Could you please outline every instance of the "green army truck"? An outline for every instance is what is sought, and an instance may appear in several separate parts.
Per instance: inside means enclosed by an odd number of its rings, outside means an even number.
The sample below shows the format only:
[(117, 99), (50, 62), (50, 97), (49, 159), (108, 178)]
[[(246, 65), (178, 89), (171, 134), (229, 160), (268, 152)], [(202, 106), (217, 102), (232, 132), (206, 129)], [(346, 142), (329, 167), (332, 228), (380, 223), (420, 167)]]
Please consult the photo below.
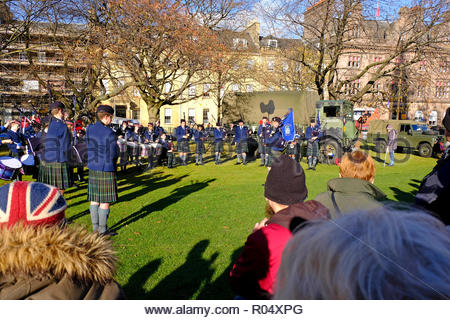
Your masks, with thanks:
[(322, 133), (322, 137), (320, 140), (320, 147), (321, 151), (319, 161), (323, 163), (335, 163), (336, 160), (341, 158), (345, 152), (351, 151), (355, 144), (358, 138), (358, 131), (355, 124), (353, 114), (353, 105), (351, 102), (344, 100), (321, 100), (316, 103), (316, 119), (320, 120), (320, 124)]
[(420, 122), (409, 120), (371, 120), (367, 136), (367, 142), (375, 144), (375, 151), (381, 153), (385, 153), (388, 140), (388, 133), (386, 127), (390, 124), (398, 133), (398, 138), (397, 143), (399, 151), (403, 151), (412, 152), (417, 150), (420, 156), (425, 157), (431, 157), (436, 149), (435, 145), (442, 141), (443, 141), (443, 136), (436, 131), (432, 130), (426, 125)]

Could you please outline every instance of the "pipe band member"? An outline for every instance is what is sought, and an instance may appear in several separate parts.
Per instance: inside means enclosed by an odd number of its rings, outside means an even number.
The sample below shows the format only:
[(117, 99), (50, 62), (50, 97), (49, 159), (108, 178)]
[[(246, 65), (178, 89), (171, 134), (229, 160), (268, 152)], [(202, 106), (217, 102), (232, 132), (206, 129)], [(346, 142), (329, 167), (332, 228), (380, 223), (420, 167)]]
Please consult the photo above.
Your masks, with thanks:
[(281, 126), (282, 120), (278, 117), (274, 117), (272, 120), (272, 130), (269, 136), (265, 141), (266, 145), (269, 150), (269, 155), (267, 163), (267, 168), (270, 170), (274, 161), (280, 157), (286, 145), (286, 141), (284, 139), (282, 135)]
[(203, 155), (206, 151), (205, 147), (204, 142), (207, 138), (207, 134), (204, 130), (204, 129), (203, 125), (199, 124), (194, 132), (194, 137), (196, 145), (196, 165), (203, 165)]
[(308, 166), (308, 170), (315, 170), (318, 159), (319, 153), (319, 139), (322, 135), (320, 128), (316, 123), (315, 119), (313, 117), (310, 122), (310, 126), (306, 129), (305, 136), (307, 140), (307, 152)]
[(248, 130), (247, 126), (244, 126), (244, 122), (241, 118), (238, 122), (238, 127), (237, 125), (234, 129), (235, 136), (234, 137), (234, 142), (236, 145), (237, 162), (236, 165), (238, 165), (241, 163), (241, 159), (242, 157), (242, 162), (245, 166), (247, 164), (246, 157), (248, 150), (248, 145), (247, 141), (248, 137)]
[(188, 154), (190, 151), (189, 144), (189, 140), (191, 137), (190, 130), (186, 125), (186, 121), (183, 119), (181, 119), (180, 124), (181, 125), (176, 128), (177, 150), (181, 161), (181, 165), (183, 165), (183, 166), (187, 165), (187, 158)]
[(268, 164), (269, 158), (270, 148), (267, 147), (266, 142), (266, 141), (269, 137), (272, 129), (271, 126), (268, 121), (268, 118), (264, 116), (262, 119), (261, 124), (259, 125), (257, 133), (258, 137), (258, 151), (260, 155), (261, 161), (260, 167), (261, 166), (267, 166)]
[(227, 133), (225, 129), (221, 126), (220, 122), (216, 122), (216, 128), (214, 128), (214, 144), (215, 160), (215, 164), (217, 165), (221, 164), (220, 160), (221, 154), (224, 150), (224, 140), (226, 139)]
[(89, 125), (86, 131), (86, 139), (88, 150), (88, 166), (89, 170), (88, 199), (90, 202), (90, 211), (93, 228), (93, 230), (103, 234), (107, 231), (107, 221), (110, 209), (110, 203), (117, 201), (118, 197), (116, 171), (116, 165), (119, 154), (117, 142), (117, 137), (114, 132), (109, 126), (112, 120), (114, 112), (113, 108), (107, 105), (100, 105), (97, 109), (97, 120), (95, 124)]
[(64, 120), (65, 107), (62, 102), (57, 101), (50, 104), (49, 108), (51, 116), (44, 143), (44, 149), (40, 165), (38, 181), (47, 184), (52, 185), (58, 188), (63, 195), (65, 190), (72, 185), (68, 164), (71, 148), (71, 134)]

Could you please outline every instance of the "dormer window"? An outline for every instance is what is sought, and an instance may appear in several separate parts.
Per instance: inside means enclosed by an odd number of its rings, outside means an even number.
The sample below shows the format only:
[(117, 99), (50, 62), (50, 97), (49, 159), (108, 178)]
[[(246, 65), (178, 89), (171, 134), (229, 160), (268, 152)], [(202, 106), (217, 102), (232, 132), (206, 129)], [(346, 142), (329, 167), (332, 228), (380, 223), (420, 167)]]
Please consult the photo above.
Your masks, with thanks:
[(271, 39), (269, 40), (268, 41), (268, 46), (272, 48), (277, 48), (278, 43), (276, 39)]
[(233, 47), (238, 48), (247, 48), (247, 40), (245, 39), (238, 38), (234, 38), (233, 41)]

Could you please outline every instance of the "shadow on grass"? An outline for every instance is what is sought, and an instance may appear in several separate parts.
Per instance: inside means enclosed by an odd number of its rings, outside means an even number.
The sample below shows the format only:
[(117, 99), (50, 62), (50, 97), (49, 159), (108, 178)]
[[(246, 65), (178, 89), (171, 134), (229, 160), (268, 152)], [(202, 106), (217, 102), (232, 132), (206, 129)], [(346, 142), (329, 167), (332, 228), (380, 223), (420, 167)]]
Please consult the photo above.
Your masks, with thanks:
[(127, 299), (147, 299), (148, 292), (143, 288), (146, 282), (158, 269), (162, 262), (161, 258), (151, 261), (136, 271), (129, 279), (126, 285), (122, 286), (126, 294)]
[(141, 294), (143, 299), (152, 299), (167, 300), (169, 299), (184, 300), (192, 298), (195, 293), (199, 290), (203, 283), (210, 281), (214, 273), (214, 269), (211, 266), (217, 258), (219, 252), (215, 252), (209, 259), (205, 259), (203, 255), (210, 242), (209, 240), (201, 240), (191, 249), (186, 258), (185, 263), (175, 270), (169, 275), (158, 283), (150, 292)]
[[(153, 212), (160, 211), (184, 198), (185, 197), (191, 194), (207, 187), (212, 182), (217, 179), (210, 179), (201, 182), (197, 182), (174, 189), (167, 197), (158, 200), (144, 207), (138, 211), (127, 216), (110, 227), (111, 232), (116, 232), (123, 227), (144, 218)], [(152, 190), (165, 186), (179, 182), (183, 178), (188, 175), (185, 175), (180, 177), (155, 183), (136, 192), (127, 195), (121, 198), (122, 201), (129, 201)]]
[(420, 185), (421, 181), (416, 179), (412, 179), (410, 180), (411, 182), (407, 184), (415, 189), (415, 190), (410, 192), (406, 192), (395, 187), (390, 187), (391, 190), (394, 191), (394, 196), (395, 200), (402, 202), (409, 203), (414, 203), (416, 194)]

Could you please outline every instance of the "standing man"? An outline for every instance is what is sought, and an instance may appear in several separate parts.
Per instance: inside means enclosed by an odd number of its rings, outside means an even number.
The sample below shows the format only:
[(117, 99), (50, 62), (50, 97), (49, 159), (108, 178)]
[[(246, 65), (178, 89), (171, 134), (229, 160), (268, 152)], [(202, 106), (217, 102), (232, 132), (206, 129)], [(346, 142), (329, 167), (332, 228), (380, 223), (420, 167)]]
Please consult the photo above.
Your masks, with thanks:
[(260, 155), (261, 161), (261, 162), (260, 166), (266, 166), (268, 165), (269, 157), (269, 149), (266, 145), (266, 141), (269, 137), (271, 132), (271, 127), (269, 123), (268, 122), (268, 118), (264, 116), (262, 119), (262, 124), (259, 125), (257, 133), (258, 137), (258, 151)]
[(186, 122), (183, 118), (180, 122), (180, 127), (179, 125), (176, 129), (177, 149), (178, 153), (179, 151), (179, 156), (181, 161), (181, 165), (186, 166), (187, 164), (187, 157), (190, 150), (189, 147), (189, 141), (190, 137), (191, 137), (189, 128), (186, 126)]
[(71, 184), (68, 163), (71, 147), (71, 134), (64, 120), (64, 113), (65, 107), (63, 103), (56, 101), (49, 105), (51, 116), (47, 132), (45, 138), (43, 155), (39, 171), (38, 182), (56, 186), (63, 195), (66, 188), (69, 188)]
[(450, 215), (448, 207), (448, 199), (450, 199), (450, 108), (447, 108), (443, 121), (443, 125), (445, 129), (445, 136), (447, 141), (444, 153), (441, 159), (439, 159), (436, 165), (433, 169), (423, 180), (416, 195), (416, 204), (417, 204), (438, 215), (445, 225), (450, 225)]
[[(7, 144), (9, 149), (9, 156), (15, 158), (19, 160), (24, 153), (23, 149), (25, 144), (25, 138), (20, 129), (20, 123), (14, 120), (10, 122), (10, 129), (6, 131), (3, 135), (6, 139), (2, 140), (0, 144)], [(21, 170), (17, 170), (12, 178), (21, 182), (22, 178), (22, 174)]]
[(280, 157), (285, 147), (286, 143), (283, 137), (280, 125), (282, 122), (279, 117), (274, 117), (272, 120), (272, 129), (269, 137), (265, 140), (266, 144), (269, 154), (267, 164), (269, 171), (274, 161)]
[(216, 122), (216, 127), (214, 130), (214, 140), (215, 138), (214, 144), (215, 160), (215, 164), (218, 165), (220, 164), (220, 160), (221, 154), (224, 150), (224, 141), (226, 138), (226, 130), (221, 126), (220, 122)]
[(241, 159), (242, 157), (242, 162), (245, 166), (247, 163), (246, 158), (246, 154), (248, 151), (248, 146), (247, 142), (248, 134), (248, 129), (244, 124), (243, 120), (241, 118), (238, 122), (239, 125), (235, 127), (234, 131), (235, 135), (234, 138), (234, 142), (236, 145), (237, 162), (236, 165), (238, 165), (241, 163)]
[(205, 148), (204, 143), (205, 139), (206, 141), (207, 135), (204, 131), (204, 127), (200, 124), (194, 132), (194, 137), (196, 145), (196, 166), (201, 165), (203, 165), (203, 153), (205, 153)]
[[(157, 141), (160, 134), (159, 131), (155, 131), (152, 123), (150, 121), (145, 131), (144, 132), (144, 142), (151, 145), (151, 144), (156, 142)], [(157, 149), (151, 146), (148, 152), (148, 165), (146, 169), (147, 170), (149, 170), (153, 168), (153, 163), (154, 155), (157, 154)]]
[(117, 138), (113, 131), (109, 126), (112, 120), (114, 112), (113, 108), (107, 105), (100, 105), (97, 109), (97, 122), (88, 126), (86, 134), (86, 139), (88, 151), (88, 166), (89, 170), (88, 199), (90, 202), (90, 211), (93, 230), (98, 231), (101, 235), (105, 233), (107, 229), (107, 221), (110, 209), (110, 203), (117, 201), (116, 163), (119, 153), (117, 142)]
[(307, 143), (307, 152), (308, 166), (308, 170), (316, 170), (316, 165), (318, 160), (319, 150), (319, 138), (323, 135), (320, 131), (320, 127), (316, 123), (313, 117), (310, 122), (310, 126), (306, 129), (305, 136)]
[(390, 157), (390, 162), (388, 166), (394, 166), (394, 152), (397, 148), (397, 144), (398, 132), (394, 129), (393, 129), (392, 125), (388, 124), (386, 128), (388, 132), (388, 142), (387, 147)]

